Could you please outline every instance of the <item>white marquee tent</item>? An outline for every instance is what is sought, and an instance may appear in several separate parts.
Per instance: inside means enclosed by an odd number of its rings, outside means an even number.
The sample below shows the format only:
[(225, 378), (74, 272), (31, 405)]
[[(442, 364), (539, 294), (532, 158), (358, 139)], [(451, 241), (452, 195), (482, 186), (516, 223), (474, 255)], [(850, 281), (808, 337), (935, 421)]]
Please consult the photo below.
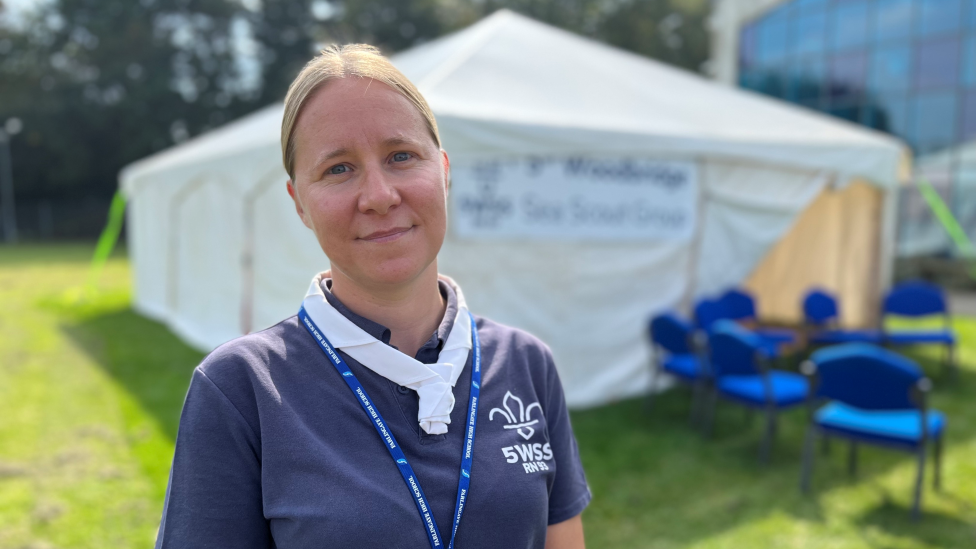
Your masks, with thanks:
[[(758, 295), (761, 312), (776, 319), (795, 319), (800, 291), (815, 283), (841, 294), (848, 321), (866, 322), (888, 275), (894, 232), (893, 190), (907, 168), (908, 156), (900, 143), (883, 135), (749, 93), (723, 87), (692, 74), (562, 31), (502, 10), (465, 30), (394, 56), (392, 61), (423, 91), (438, 119), (444, 145), (452, 160), (451, 227), (439, 258), (440, 269), (462, 285), (473, 311), (536, 334), (552, 347), (572, 407), (590, 406), (641, 393), (649, 389), (646, 323), (652, 312), (687, 306), (691, 299), (743, 283)], [(161, 320), (192, 345), (205, 350), (247, 332), (262, 329), (296, 312), (312, 275), (329, 265), (311, 233), (301, 224), (286, 193), (279, 143), (282, 105), (274, 105), (125, 168), (119, 179), (129, 201), (128, 236), (134, 267), (136, 309)]]

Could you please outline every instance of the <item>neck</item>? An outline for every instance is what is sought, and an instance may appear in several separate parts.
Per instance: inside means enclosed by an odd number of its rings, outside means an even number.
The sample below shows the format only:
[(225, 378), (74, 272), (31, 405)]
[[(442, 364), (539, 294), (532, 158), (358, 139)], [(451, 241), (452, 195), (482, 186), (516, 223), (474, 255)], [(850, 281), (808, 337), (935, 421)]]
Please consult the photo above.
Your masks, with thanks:
[(438, 328), (445, 314), (446, 303), (439, 291), (436, 260), (421, 275), (410, 281), (402, 284), (377, 286), (365, 285), (347, 276), (335, 267), (331, 270), (332, 278), (331, 292), (347, 307), (355, 313), (385, 326), (391, 330), (391, 344), (410, 357), (414, 357), (420, 348)]

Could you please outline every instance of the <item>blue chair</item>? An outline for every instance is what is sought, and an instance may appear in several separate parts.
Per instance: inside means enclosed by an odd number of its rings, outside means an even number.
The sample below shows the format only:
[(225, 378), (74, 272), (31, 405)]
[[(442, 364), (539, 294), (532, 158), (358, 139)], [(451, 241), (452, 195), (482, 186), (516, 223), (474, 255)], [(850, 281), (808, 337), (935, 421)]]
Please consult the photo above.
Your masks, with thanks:
[[(696, 304), (694, 308), (694, 318), (699, 329), (706, 333), (710, 333), (717, 322), (725, 320), (736, 320), (733, 317), (733, 311), (730, 310), (728, 301), (721, 298), (716, 299), (706, 298), (702, 298)], [(762, 338), (762, 344), (770, 358), (775, 358), (779, 357), (780, 342), (773, 340)]]
[(773, 440), (775, 436), (777, 416), (779, 412), (804, 403), (808, 393), (808, 382), (802, 375), (769, 368), (770, 356), (762, 338), (732, 321), (717, 321), (708, 339), (708, 358), (713, 377), (713, 389), (707, 413), (709, 431), (714, 423), (714, 407), (718, 396), (755, 410), (765, 411), (766, 423), (765, 435), (760, 450), (760, 458), (764, 463), (769, 461)]
[[(696, 333), (692, 325), (673, 313), (665, 313), (653, 318), (649, 325), (649, 334), (654, 349), (652, 367), (652, 390), (661, 372), (673, 375), (676, 379), (692, 387), (692, 402), (690, 420), (694, 424), (698, 415), (700, 395), (710, 377), (707, 366), (700, 351), (700, 346), (695, 342)], [(653, 389), (647, 404), (653, 403)]]
[(703, 298), (695, 303), (693, 314), (695, 322), (698, 328), (706, 332), (710, 331), (715, 323), (721, 320), (731, 319), (731, 316), (724, 302), (719, 299)]
[(808, 332), (807, 343), (815, 345), (831, 345), (858, 342), (880, 344), (882, 340), (882, 333), (877, 330), (844, 330), (838, 328), (840, 316), (837, 302), (834, 296), (822, 289), (813, 289), (806, 294), (803, 300), (803, 308), (805, 323)]
[(719, 300), (723, 302), (730, 319), (745, 323), (753, 328), (754, 332), (764, 339), (778, 345), (794, 343), (797, 339), (796, 333), (788, 329), (758, 327), (759, 322), (756, 310), (755, 298), (745, 290), (733, 288), (725, 292)]
[(817, 350), (801, 367), (810, 380), (809, 410), (810, 422), (806, 437), (801, 478), (801, 491), (808, 493), (817, 437), (837, 437), (850, 441), (849, 469), (852, 474), (856, 471), (857, 444), (864, 443), (889, 447), (914, 453), (917, 458), (918, 466), (912, 515), (916, 520), (919, 516), (927, 443), (934, 442), (935, 464), (934, 488), (940, 489), (942, 441), (947, 419), (941, 412), (927, 409), (926, 396), (932, 385), (914, 362), (894, 352), (870, 344), (852, 343)]
[[(910, 345), (929, 344), (942, 345), (946, 351), (944, 362), (955, 377), (957, 373), (955, 358), (956, 335), (951, 328), (951, 319), (947, 303), (942, 291), (938, 286), (920, 281), (902, 283), (890, 290), (883, 301), (882, 312), (883, 342), (889, 347)], [(916, 318), (928, 317), (941, 314), (943, 321), (943, 329), (923, 330), (889, 330), (886, 321), (889, 316), (898, 316)]]

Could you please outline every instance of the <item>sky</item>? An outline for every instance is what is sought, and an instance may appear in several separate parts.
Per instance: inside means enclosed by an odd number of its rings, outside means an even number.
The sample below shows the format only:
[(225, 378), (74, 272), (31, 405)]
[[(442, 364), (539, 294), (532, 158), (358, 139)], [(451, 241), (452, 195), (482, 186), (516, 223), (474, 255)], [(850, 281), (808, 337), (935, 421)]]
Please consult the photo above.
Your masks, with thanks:
[(46, 0), (4, 0), (6, 4), (12, 7), (22, 7), (29, 6), (41, 3)]
[(42, 3), (47, 0), (3, 0), (3, 3), (8, 7), (15, 11), (21, 11)]
[(19, 15), (37, 6), (47, 2), (49, 0), (0, 0), (5, 5), (7, 13), (2, 17), (0, 17), (0, 20), (12, 21), (15, 25), (18, 21)]

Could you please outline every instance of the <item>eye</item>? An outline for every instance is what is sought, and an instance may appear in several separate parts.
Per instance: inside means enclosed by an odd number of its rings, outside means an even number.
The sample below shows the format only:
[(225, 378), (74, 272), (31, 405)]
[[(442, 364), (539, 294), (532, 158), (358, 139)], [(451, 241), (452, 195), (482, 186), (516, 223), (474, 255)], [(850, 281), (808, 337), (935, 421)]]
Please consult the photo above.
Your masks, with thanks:
[(348, 170), (347, 166), (342, 164), (331, 167), (328, 171), (328, 174), (335, 175), (345, 174)]
[(410, 159), (411, 155), (410, 153), (402, 152), (398, 152), (393, 155), (393, 162), (403, 162)]

